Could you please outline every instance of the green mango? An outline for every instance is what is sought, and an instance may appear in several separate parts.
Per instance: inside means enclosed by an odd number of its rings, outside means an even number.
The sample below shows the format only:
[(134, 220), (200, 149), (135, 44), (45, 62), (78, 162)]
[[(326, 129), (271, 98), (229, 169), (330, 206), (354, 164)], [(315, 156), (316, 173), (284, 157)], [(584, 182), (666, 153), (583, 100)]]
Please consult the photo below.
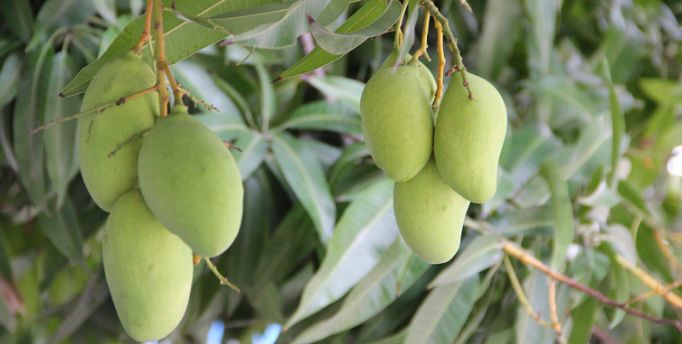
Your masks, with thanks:
[(406, 182), (395, 183), (394, 190), (394, 209), (397, 222), (402, 238), (415, 254), (425, 261), (431, 264), (439, 264), (449, 261), (455, 254), (459, 248), (464, 219), (470, 202), (462, 197), (454, 191), (442, 180), (434, 160), (432, 158), (417, 176)]
[(380, 69), (368, 82), (363, 91), (360, 106), (363, 131), (367, 146), (376, 163), (389, 177), (398, 182), (409, 180), (421, 170), (428, 160), (432, 151), (433, 125), (431, 105), (421, 87), (418, 67), (409, 64), (395, 68), (388, 68)]
[(191, 249), (179, 238), (167, 230), (151, 213), (145, 204), (139, 190), (133, 189), (126, 193), (116, 202), (106, 222), (103, 246), (103, 263), (107, 282), (117, 313), (126, 332), (135, 340), (142, 341), (158, 340), (166, 336), (175, 329), (183, 317), (188, 303), (192, 283), (193, 257)]
[[(419, 80), (420, 84), (422, 88), (426, 93), (429, 102), (433, 102), (437, 86), (436, 81), (433, 76), (433, 75), (426, 65), (425, 65), (420, 61), (415, 64), (418, 70)], [(396, 67), (396, 62), (398, 55), (398, 50), (393, 50), (382, 64), (380, 67), (380, 69)], [(403, 60), (399, 65), (403, 65), (409, 63), (412, 58), (412, 54), (406, 53)]]
[[(81, 173), (85, 184), (94, 201), (105, 211), (109, 211), (121, 195), (137, 185), (137, 163), (141, 140), (134, 137), (151, 128), (159, 111), (158, 99), (155, 93), (150, 93), (121, 105), (110, 107), (100, 113), (95, 112), (82, 116), (78, 122), (78, 155)], [(132, 52), (122, 57), (113, 60), (102, 67), (92, 79), (85, 94), (80, 111), (87, 111), (150, 87), (157, 83), (153, 70)]]
[(229, 150), (217, 136), (196, 119), (189, 115), (174, 111), (171, 115), (159, 120), (152, 130), (146, 135), (139, 156), (139, 178), (141, 191), (153, 214), (171, 231), (183, 239), (197, 255), (212, 257), (221, 254), (231, 245), (237, 235), (241, 223), (243, 206), (243, 188), (238, 167)]
[(462, 85), (461, 75), (457, 73), (452, 78), (443, 97), (437, 117), (434, 140), (434, 152), (437, 165), (445, 182), (464, 198), (476, 203), (483, 203), (494, 196), (497, 185), (497, 167), (505, 136), (507, 125), (507, 112), (503, 99), (494, 86), (484, 79), (471, 73), (467, 74), (470, 87), (473, 93), (473, 99), (469, 99), (467, 91)]

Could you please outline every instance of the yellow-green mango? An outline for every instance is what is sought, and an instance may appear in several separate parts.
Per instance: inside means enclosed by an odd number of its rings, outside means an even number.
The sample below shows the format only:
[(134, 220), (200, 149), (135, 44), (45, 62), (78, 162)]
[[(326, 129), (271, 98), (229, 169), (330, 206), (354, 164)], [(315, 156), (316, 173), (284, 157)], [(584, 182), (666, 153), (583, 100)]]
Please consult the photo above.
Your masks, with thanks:
[(199, 121), (188, 114), (174, 113), (161, 119), (145, 137), (139, 156), (139, 178), (141, 191), (153, 214), (171, 231), (183, 239), (197, 255), (212, 257), (221, 254), (232, 244), (238, 232), (241, 223), (243, 206), (243, 188), (238, 167), (230, 152), (220, 139)]
[(136, 341), (146, 341), (157, 340), (165, 337), (175, 329), (183, 317), (188, 303), (192, 282), (193, 265), (191, 249), (178, 237), (167, 230), (151, 213), (145, 204), (139, 190), (133, 189), (124, 194), (115, 204), (106, 223), (102, 250), (104, 270), (112, 299), (121, 322), (126, 332)]
[[(109, 211), (121, 195), (137, 185), (137, 162), (141, 139), (130, 139), (152, 127), (159, 108), (158, 99), (155, 93), (151, 93), (117, 106), (112, 106), (100, 113), (94, 112), (81, 117), (78, 122), (78, 153), (81, 173), (85, 184), (94, 201), (105, 211)], [(156, 81), (155, 75), (151, 68), (132, 52), (113, 60), (102, 67), (92, 79), (85, 94), (80, 111), (87, 111), (118, 100), (123, 97), (153, 86)]]
[(407, 182), (395, 183), (394, 190), (394, 209), (396, 218), (402, 238), (415, 254), (425, 261), (431, 264), (439, 264), (449, 261), (455, 254), (459, 248), (464, 219), (470, 202), (462, 197), (450, 188), (441, 178), (435, 163), (432, 158), (419, 174)]
[(418, 67), (412, 63), (395, 68), (389, 68), (379, 69), (375, 75), (369, 80), (362, 93), (360, 105), (362, 124), (365, 140), (369, 150), (377, 165), (391, 178), (396, 181), (406, 181), (413, 177), (421, 170), (428, 160), (432, 152), (433, 128), (431, 105), (421, 85)]
[(507, 125), (507, 112), (503, 99), (494, 86), (484, 79), (471, 73), (467, 74), (470, 87), (473, 93), (473, 99), (469, 99), (467, 91), (462, 85), (461, 75), (457, 73), (452, 78), (442, 99), (436, 123), (434, 142), (434, 152), (438, 168), (445, 182), (464, 198), (476, 203), (484, 203), (495, 195), (497, 183), (497, 167), (505, 136)]
[[(420, 61), (415, 64), (419, 72), (418, 74), (420, 83), (423, 89), (426, 93), (429, 102), (432, 102), (434, 98), (437, 85), (433, 75), (426, 65), (425, 65)], [(382, 64), (380, 67), (380, 69), (392, 67), (396, 67), (396, 61), (398, 54), (398, 50), (393, 50)], [(402, 62), (397, 65), (402, 65), (410, 62), (412, 55), (406, 53)]]

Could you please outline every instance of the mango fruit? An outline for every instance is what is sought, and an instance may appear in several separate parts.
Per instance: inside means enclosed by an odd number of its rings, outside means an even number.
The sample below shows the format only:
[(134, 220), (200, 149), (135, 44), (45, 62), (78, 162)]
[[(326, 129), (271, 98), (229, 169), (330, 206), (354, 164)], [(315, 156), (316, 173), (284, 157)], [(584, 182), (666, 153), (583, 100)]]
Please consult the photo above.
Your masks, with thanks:
[(193, 266), (191, 249), (179, 238), (167, 230), (151, 213), (145, 204), (139, 190), (133, 189), (124, 194), (116, 203), (111, 211), (105, 226), (105, 235), (102, 248), (103, 252), (103, 262), (106, 278), (114, 305), (125, 331), (134, 339), (138, 341), (158, 340), (166, 336), (175, 329), (183, 317), (188, 303), (192, 281)]
[(241, 223), (243, 206), (243, 188), (237, 164), (228, 149), (219, 138), (200, 122), (188, 114), (173, 110), (170, 115), (159, 120), (145, 137), (140, 152), (138, 169), (140, 188), (144, 198), (152, 212), (167, 228), (185, 241), (197, 255), (210, 257), (221, 254), (232, 244), (238, 232)]
[[(152, 127), (159, 110), (158, 99), (156, 93), (151, 93), (132, 100), (124, 104), (110, 107), (100, 113), (94, 112), (82, 116), (78, 121), (78, 155), (81, 173), (85, 184), (94, 201), (105, 211), (109, 211), (121, 195), (137, 185), (137, 163), (141, 140), (130, 139)], [(157, 83), (153, 70), (135, 54), (130, 53), (113, 60), (102, 67), (93, 78), (88, 87), (81, 106), (81, 111), (87, 111), (150, 87)]]
[[(433, 75), (426, 65), (425, 65), (420, 61), (415, 64), (418, 70), (419, 80), (420, 84), (422, 88), (426, 93), (429, 102), (433, 102), (437, 86), (436, 81)], [(396, 62), (398, 55), (398, 50), (393, 50), (382, 64), (379, 69), (387, 68), (391, 68), (396, 66)], [(410, 62), (413, 56), (406, 52), (402, 62), (397, 65), (403, 65)]]
[(449, 261), (455, 254), (459, 248), (464, 219), (470, 202), (462, 197), (454, 191), (442, 180), (434, 160), (432, 158), (417, 176), (406, 182), (395, 183), (394, 190), (394, 209), (396, 218), (402, 238), (415, 254), (425, 261), (431, 264), (439, 264)]
[(423, 167), (429, 159), (432, 151), (433, 131), (433, 125), (431, 105), (421, 85), (418, 67), (412, 63), (395, 68), (389, 68), (379, 69), (375, 75), (371, 77), (364, 89), (361, 98), (360, 107), (363, 133), (369, 150), (377, 165), (392, 179), (399, 182), (408, 180), (415, 176)]
[(467, 91), (462, 85), (461, 75), (457, 73), (452, 78), (443, 97), (437, 118), (434, 139), (434, 152), (437, 165), (443, 179), (459, 194), (472, 202), (482, 203), (492, 198), (495, 193), (497, 184), (497, 168), (507, 128), (507, 112), (503, 99), (494, 86), (484, 79), (471, 73), (467, 74), (470, 87), (473, 93), (473, 99), (469, 99)]

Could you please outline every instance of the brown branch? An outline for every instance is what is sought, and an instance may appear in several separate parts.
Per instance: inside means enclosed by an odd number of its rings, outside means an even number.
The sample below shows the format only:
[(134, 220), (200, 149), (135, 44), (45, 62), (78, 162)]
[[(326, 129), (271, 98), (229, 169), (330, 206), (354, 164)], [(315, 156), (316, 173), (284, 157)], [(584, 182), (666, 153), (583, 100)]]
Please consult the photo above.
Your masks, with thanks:
[(620, 303), (609, 298), (601, 292), (581, 284), (569, 277), (554, 271), (536, 258), (515, 244), (505, 240), (502, 243), (502, 247), (506, 254), (510, 255), (521, 261), (525, 265), (531, 266), (551, 278), (596, 299), (602, 303), (612, 307), (620, 309), (629, 314), (649, 321), (657, 324), (670, 325), (675, 326), (678, 331), (682, 332), (682, 320), (662, 318), (658, 318), (637, 310), (627, 307), (627, 305)]
[(147, 0), (146, 3), (145, 19), (145, 23), (143, 31), (138, 41), (134, 47), (133, 50), (136, 54), (140, 54), (141, 50), (151, 37), (150, 33), (151, 29), (152, 16), (153, 8), (152, 8), (154, 0)]
[(457, 44), (457, 40), (449, 26), (449, 21), (439, 10), (432, 0), (420, 0), (420, 5), (430, 11), (436, 21), (440, 22), (444, 29), (444, 32), (447, 39), (447, 45), (454, 58), (454, 68), (462, 75), (462, 85), (467, 89), (469, 99), (473, 99), (473, 94), (469, 86), (469, 83), (467, 77), (467, 70), (463, 62), (462, 56)]
[[(631, 304), (643, 301), (650, 297), (656, 296), (660, 296), (662, 293), (657, 290), (650, 290), (635, 297), (626, 302), (625, 304)], [(674, 282), (663, 287), (662, 292), (666, 293), (678, 287), (682, 286), (682, 280), (678, 280)]]

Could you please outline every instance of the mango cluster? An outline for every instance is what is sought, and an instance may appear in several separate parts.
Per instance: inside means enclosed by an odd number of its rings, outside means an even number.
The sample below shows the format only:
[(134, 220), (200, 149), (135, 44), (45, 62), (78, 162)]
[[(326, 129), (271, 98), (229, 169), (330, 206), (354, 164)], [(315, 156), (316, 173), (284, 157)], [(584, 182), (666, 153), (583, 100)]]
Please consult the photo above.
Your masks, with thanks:
[(103, 66), (93, 78), (85, 94), (81, 109), (88, 114), (79, 119), (78, 138), (81, 173), (87, 189), (99, 207), (110, 213), (104, 228), (103, 257), (106, 278), (115, 307), (124, 328), (133, 339), (140, 341), (159, 340), (175, 329), (183, 317), (188, 303), (193, 277), (193, 253), (210, 257), (221, 254), (233, 243), (241, 223), (243, 202), (243, 187), (236, 162), (221, 140), (187, 112), (184, 106), (176, 105), (169, 116), (159, 118), (159, 101), (154, 92), (124, 101), (125, 97), (153, 86), (157, 79), (152, 69), (135, 54), (130, 53)]
[(488, 81), (468, 72), (468, 84), (474, 96), (471, 100), (459, 74), (454, 76), (446, 90), (437, 114), (433, 113), (431, 105), (436, 89), (436, 82), (426, 66), (408, 56), (400, 63), (396, 63), (398, 54), (394, 51), (368, 82), (362, 94), (360, 107), (365, 141), (376, 164), (394, 181), (394, 210), (402, 238), (417, 255), (429, 263), (436, 264), (450, 260), (459, 249), (462, 227), (470, 202), (483, 203), (494, 196), (497, 182), (497, 167), (506, 131), (506, 107), (500, 94)]

